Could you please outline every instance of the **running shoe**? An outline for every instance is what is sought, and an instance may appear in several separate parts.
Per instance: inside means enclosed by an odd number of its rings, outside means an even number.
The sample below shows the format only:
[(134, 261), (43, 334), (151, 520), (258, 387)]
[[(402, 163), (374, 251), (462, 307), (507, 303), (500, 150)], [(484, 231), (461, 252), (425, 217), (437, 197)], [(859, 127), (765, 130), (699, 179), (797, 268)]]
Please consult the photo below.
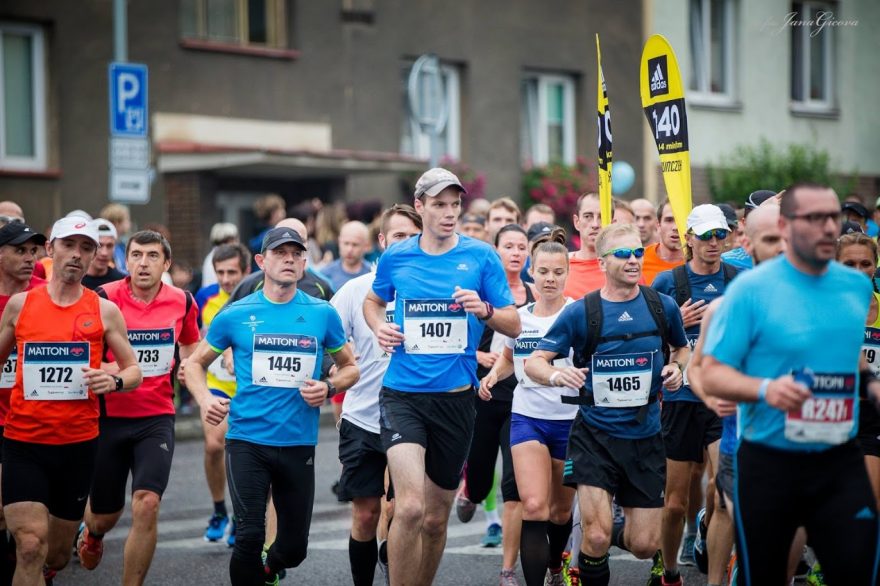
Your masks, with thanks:
[(515, 569), (511, 569), (507, 570), (502, 570), (500, 573), (499, 586), (520, 586), (518, 579), (516, 575)]
[(684, 536), (678, 558), (678, 565), (689, 566), (695, 566), (694, 550), (694, 546), (696, 538), (696, 534), (688, 534)]
[(707, 509), (703, 508), (698, 512), (697, 519), (697, 534), (694, 542), (693, 553), (695, 563), (700, 572), (704, 574), (708, 574), (707, 534), (708, 530), (704, 522)]
[(623, 508), (621, 507), (613, 499), (612, 503), (613, 524), (618, 525), (622, 525), (625, 521), (625, 516)]
[(85, 525), (81, 525), (81, 530), (78, 537), (77, 544), (78, 553), (81, 566), (88, 570), (93, 570), (98, 566), (101, 561), (103, 553), (103, 540), (93, 539), (89, 533), (88, 529)]
[(652, 566), (650, 572), (649, 580), (647, 582), (647, 586), (661, 586), (661, 581), (664, 574), (664, 569), (661, 549), (656, 551), (652, 559)]
[(229, 548), (233, 548), (235, 544), (237, 524), (235, 517), (233, 516), (228, 526), (228, 533), (226, 538), (226, 542)]
[(500, 546), (502, 542), (502, 527), (496, 523), (492, 523), (487, 529), (486, 533), (481, 541), (481, 546), (487, 548), (492, 548)]
[(455, 505), (456, 515), (460, 522), (467, 523), (473, 518), (477, 505), (473, 503), (467, 498), (467, 494), (463, 486), (462, 488), (457, 494), (455, 500)]
[(673, 580), (669, 581), (664, 575), (661, 579), (661, 586), (683, 586), (683, 580), (680, 574)]
[(737, 586), (738, 573), (737, 568), (737, 556), (735, 552), (732, 554), (728, 564), (728, 586)]
[(43, 575), (45, 586), (53, 586), (54, 580), (55, 575), (56, 577), (57, 572), (49, 568), (48, 565), (43, 565)]
[[(261, 560), (264, 567), (267, 569), (269, 568), (266, 566), (267, 562), (268, 552), (269, 546), (264, 545), (261, 555)], [(282, 568), (276, 575), (278, 581), (283, 580), (286, 576), (286, 569)], [(271, 584), (274, 582), (267, 582), (267, 584)], [(277, 580), (274, 584), (278, 584)]]
[(580, 586), (581, 583), (579, 577), (579, 569), (570, 567), (566, 572), (566, 586)]
[(383, 577), (382, 583), (388, 586), (390, 585), (390, 576), (388, 567), (387, 546), (387, 540), (383, 540), (379, 543), (378, 552), (378, 564)]
[(229, 520), (227, 516), (215, 513), (209, 520), (209, 524), (204, 535), (204, 540), (210, 542), (216, 542), (223, 539)]
[(826, 586), (820, 564), (817, 560), (813, 564), (807, 574), (806, 579), (806, 584), (810, 586)]
[(544, 586), (566, 586), (565, 577), (563, 574), (563, 569), (561, 566), (557, 571), (549, 570), (545, 578)]

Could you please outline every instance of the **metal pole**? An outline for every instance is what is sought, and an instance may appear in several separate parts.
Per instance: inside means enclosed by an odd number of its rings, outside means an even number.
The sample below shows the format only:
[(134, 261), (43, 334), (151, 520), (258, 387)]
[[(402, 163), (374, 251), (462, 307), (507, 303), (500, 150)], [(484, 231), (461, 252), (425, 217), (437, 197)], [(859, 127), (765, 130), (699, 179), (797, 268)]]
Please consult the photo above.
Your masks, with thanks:
[(113, 4), (114, 8), (113, 20), (114, 38), (114, 62), (123, 62), (127, 61), (127, 0), (114, 0)]

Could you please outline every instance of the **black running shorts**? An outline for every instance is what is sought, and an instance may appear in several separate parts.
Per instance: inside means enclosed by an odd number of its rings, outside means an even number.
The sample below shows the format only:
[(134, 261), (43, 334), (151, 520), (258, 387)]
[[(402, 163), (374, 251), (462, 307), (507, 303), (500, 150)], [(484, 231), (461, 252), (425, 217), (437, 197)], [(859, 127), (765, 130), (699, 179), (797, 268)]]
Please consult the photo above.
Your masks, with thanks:
[(702, 463), (704, 450), (713, 443), (721, 439), (722, 431), (722, 423), (720, 418), (702, 402), (680, 401), (666, 401), (662, 404), (661, 413), (662, 430), (667, 458), (671, 460)]
[(387, 462), (380, 435), (366, 430), (343, 418), (340, 420), (338, 453), (340, 462), (343, 467), (339, 483), (338, 500), (343, 501), (350, 501), (356, 498), (381, 497), (384, 493), (384, 477)]

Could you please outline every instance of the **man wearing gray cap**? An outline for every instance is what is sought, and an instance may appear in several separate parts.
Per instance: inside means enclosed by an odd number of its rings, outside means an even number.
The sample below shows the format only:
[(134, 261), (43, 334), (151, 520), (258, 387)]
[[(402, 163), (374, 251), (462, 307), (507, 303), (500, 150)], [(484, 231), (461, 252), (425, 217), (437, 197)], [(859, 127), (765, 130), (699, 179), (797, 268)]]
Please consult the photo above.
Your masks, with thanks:
[[(473, 433), (476, 374), (476, 349), (485, 324), (505, 336), (516, 337), (520, 331), (520, 322), (501, 262), (493, 249), (485, 243), (455, 233), (456, 224), (461, 211), (461, 194), (466, 192), (458, 178), (446, 169), (434, 168), (424, 173), (416, 183), (414, 207), (423, 219), (423, 233), (391, 247), (380, 257), (373, 285), (364, 302), (364, 316), (383, 350), (392, 354), (380, 394), (381, 432), (395, 494), (395, 515), (388, 538), (389, 567), (392, 584), (430, 584), (434, 578), (445, 545), (447, 521)], [(402, 301), (395, 304), (394, 322), (386, 323), (386, 305), (396, 298)]]
[[(45, 286), (12, 296), (0, 319), (0, 361), (6, 360), (15, 345), (19, 359), (4, 431), (2, 497), (7, 524), (16, 542), (17, 562), (14, 579), (15, 584), (37, 584), (66, 566), (71, 554), (71, 543), (81, 521), (89, 491), (97, 446), (99, 409), (97, 395), (132, 389), (140, 385), (143, 376), (127, 338), (125, 323), (118, 307), (82, 286), (80, 281), (98, 246), (97, 230), (84, 218), (64, 218), (55, 223), (47, 249), (54, 262), (54, 278)], [(120, 368), (116, 375), (101, 369), (102, 357), (107, 349), (112, 351)]]

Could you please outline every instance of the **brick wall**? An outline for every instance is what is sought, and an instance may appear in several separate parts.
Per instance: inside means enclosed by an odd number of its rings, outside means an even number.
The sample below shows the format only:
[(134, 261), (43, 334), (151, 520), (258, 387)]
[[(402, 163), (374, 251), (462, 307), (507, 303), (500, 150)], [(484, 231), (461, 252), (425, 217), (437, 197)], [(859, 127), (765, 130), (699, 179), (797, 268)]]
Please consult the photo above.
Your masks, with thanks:
[(177, 173), (164, 175), (163, 179), (166, 208), (167, 225), (171, 233), (171, 241), (174, 257), (188, 262), (195, 268), (200, 267), (203, 258), (207, 251), (207, 245), (201, 236), (201, 201), (203, 180), (198, 173)]

